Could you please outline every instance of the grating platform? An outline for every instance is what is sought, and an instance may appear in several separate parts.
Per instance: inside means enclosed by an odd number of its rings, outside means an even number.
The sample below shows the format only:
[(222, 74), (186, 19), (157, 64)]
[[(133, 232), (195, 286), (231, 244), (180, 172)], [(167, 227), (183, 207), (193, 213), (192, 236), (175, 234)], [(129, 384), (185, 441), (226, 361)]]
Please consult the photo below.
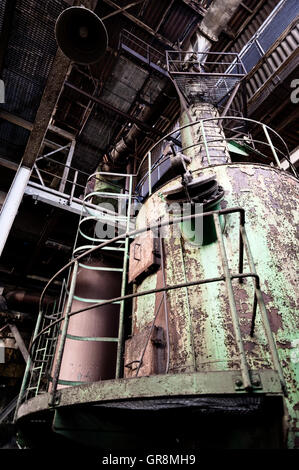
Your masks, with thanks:
[(216, 105), (220, 103), (243, 78), (245, 75), (245, 69), (238, 54), (213, 52), (205, 53), (201, 52), (193, 53), (187, 52), (167, 51), (167, 66), (168, 72), (185, 99), (189, 104), (198, 100)]

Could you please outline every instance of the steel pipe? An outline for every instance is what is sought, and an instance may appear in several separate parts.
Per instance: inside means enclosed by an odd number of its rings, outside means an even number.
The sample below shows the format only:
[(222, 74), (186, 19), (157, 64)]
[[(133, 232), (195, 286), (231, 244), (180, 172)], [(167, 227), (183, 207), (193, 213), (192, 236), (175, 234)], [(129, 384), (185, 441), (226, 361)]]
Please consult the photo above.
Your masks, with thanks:
[(32, 170), (21, 165), (18, 169), (12, 184), (6, 198), (1, 211), (0, 216), (0, 256), (1, 256), (9, 234), (17, 213), (25, 191), (28, 182), (31, 174)]

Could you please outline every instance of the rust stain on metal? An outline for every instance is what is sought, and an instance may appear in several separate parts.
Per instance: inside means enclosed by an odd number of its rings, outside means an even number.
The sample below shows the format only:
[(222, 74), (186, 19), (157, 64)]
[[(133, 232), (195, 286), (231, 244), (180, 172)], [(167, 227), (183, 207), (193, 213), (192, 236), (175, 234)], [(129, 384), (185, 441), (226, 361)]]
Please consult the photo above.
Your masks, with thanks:
[(282, 329), (283, 327), (282, 319), (277, 308), (273, 307), (273, 297), (270, 295), (263, 292), (263, 296), (268, 312), (268, 316), (271, 328), (274, 333), (277, 333), (279, 329)]
[[(297, 263), (296, 230), (295, 226), (297, 191), (298, 184), (292, 176), (273, 168), (255, 164), (230, 164), (195, 171), (193, 177), (212, 172), (217, 173), (217, 180), (224, 188), (225, 194), (221, 207), (243, 206), (246, 211), (246, 230), (255, 264), (260, 280), (267, 312), (287, 384), (289, 396), (286, 400), (286, 405), (289, 412), (289, 428), (294, 430), (296, 423), (295, 414), (297, 386), (293, 373), (291, 361), (292, 342), (298, 329), (297, 320), (294, 314), (297, 300), (295, 291), (297, 287), (295, 269)], [(224, 281), (214, 284), (195, 286), (168, 292), (170, 347), (170, 372), (190, 370), (194, 356), (197, 370), (208, 372), (214, 370), (240, 369), (236, 340), (227, 294)], [(164, 240), (166, 277), (168, 285), (222, 275), (222, 265), (217, 243), (202, 247), (193, 247), (172, 237)], [(233, 288), (243, 343), (249, 368), (254, 370), (273, 369), (273, 364), (259, 309), (257, 311), (254, 337), (250, 337), (250, 331), (253, 309), (254, 284), (252, 279), (248, 279), (241, 285), (233, 280)], [(238, 257), (239, 223), (237, 216), (229, 215), (226, 219), (223, 233), (229, 266), (232, 273), (238, 273)], [(139, 227), (145, 220), (148, 225), (155, 220), (156, 214), (165, 212), (165, 204), (157, 194), (153, 194), (149, 200), (145, 203), (139, 216)], [(157, 325), (164, 327), (162, 311), (157, 320)], [(160, 285), (159, 271), (155, 276), (156, 286)], [(155, 307), (162, 297), (160, 293), (154, 301)], [(170, 189), (174, 181), (164, 186), (164, 190)], [(193, 341), (192, 345), (187, 331), (192, 331)], [(244, 271), (248, 271), (248, 265), (245, 257)], [(143, 322), (144, 328), (148, 327), (148, 322)], [(143, 283), (137, 288), (143, 291)]]
[(160, 265), (160, 256), (159, 251), (158, 240), (154, 236), (153, 232), (150, 229), (150, 231), (143, 233), (137, 237), (131, 244), (130, 248), (129, 267), (129, 283), (139, 278), (143, 274), (145, 275)]

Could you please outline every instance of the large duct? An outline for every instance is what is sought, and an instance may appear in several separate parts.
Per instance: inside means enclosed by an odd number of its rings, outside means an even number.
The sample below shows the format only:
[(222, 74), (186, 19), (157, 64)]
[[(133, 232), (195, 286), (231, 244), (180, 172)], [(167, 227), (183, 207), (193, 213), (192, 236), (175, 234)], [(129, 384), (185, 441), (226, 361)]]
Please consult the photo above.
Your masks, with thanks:
[[(212, 44), (210, 41), (218, 41), (218, 36), (226, 27), (229, 21), (241, 2), (241, 0), (230, 0), (223, 2), (223, 0), (215, 0), (209, 8), (207, 13), (195, 34), (196, 38), (195, 42), (186, 48), (191, 52), (204, 51), (208, 51)], [(134, 149), (135, 141), (140, 132), (140, 128), (135, 123), (125, 137), (120, 139), (108, 153), (108, 161), (99, 169), (102, 171), (112, 171), (119, 166), (126, 166), (126, 158)], [(146, 121), (152, 113), (152, 107), (145, 105), (141, 113), (140, 120)]]
[[(185, 49), (191, 54), (195, 53), (198, 61), (205, 61), (206, 57), (200, 58), (198, 52), (206, 53), (210, 50), (213, 41), (217, 41), (219, 35), (227, 26), (230, 20), (241, 2), (241, 0), (215, 0), (209, 8), (207, 13)], [(192, 91), (190, 87), (190, 97), (191, 104), (189, 108), (184, 107), (180, 120), (180, 124), (184, 125), (191, 121), (205, 119), (214, 119), (219, 117), (218, 109), (211, 103), (202, 102), (201, 95), (202, 85), (199, 78), (198, 82)], [(182, 141), (183, 147), (191, 147), (187, 152), (188, 156), (192, 158), (190, 169), (195, 169), (201, 166), (205, 155), (205, 150), (204, 145), (199, 143), (203, 141), (202, 129), (200, 125), (189, 128), (182, 129)], [(229, 156), (221, 123), (214, 120), (205, 123), (207, 135), (206, 136), (210, 141), (214, 140), (213, 148), (210, 155), (214, 163), (220, 163), (229, 161)], [(189, 53), (185, 59), (190, 60)]]
[[(8, 309), (15, 310), (28, 313), (32, 313), (37, 314), (38, 312), (40, 296), (40, 293), (35, 293), (29, 292), (25, 290), (15, 290), (7, 293), (5, 297), (6, 297), (7, 305)], [(48, 296), (44, 299), (46, 304), (50, 304), (55, 300)]]
[(212, 41), (217, 41), (220, 34), (223, 30), (225, 30), (230, 20), (240, 4), (241, 4), (241, 0), (214, 0), (208, 10), (204, 18), (199, 27), (200, 32), (207, 37)]
[[(113, 163), (113, 164), (117, 165), (121, 163), (125, 166), (126, 164), (126, 156), (134, 150), (135, 141), (139, 134), (141, 130), (137, 124), (133, 124), (131, 128), (128, 132), (125, 137), (120, 139), (114, 146), (108, 154), (109, 158)], [(140, 120), (146, 121), (150, 116), (152, 112), (152, 108), (148, 105), (143, 105), (143, 107), (139, 117)]]
[(204, 52), (208, 51), (212, 47), (212, 42), (216, 42), (221, 32), (225, 30), (230, 20), (240, 4), (242, 0), (229, 0), (225, 1), (219, 0), (214, 0), (198, 28), (185, 46), (184, 49), (191, 52), (195, 52), (199, 51)]

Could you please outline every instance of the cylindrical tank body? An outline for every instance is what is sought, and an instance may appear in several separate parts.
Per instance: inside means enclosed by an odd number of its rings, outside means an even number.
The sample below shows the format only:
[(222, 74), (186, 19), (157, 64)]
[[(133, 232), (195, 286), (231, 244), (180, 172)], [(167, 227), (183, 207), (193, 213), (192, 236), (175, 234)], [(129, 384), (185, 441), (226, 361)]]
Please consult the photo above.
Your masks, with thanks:
[[(296, 222), (296, 203), (298, 196), (298, 181), (286, 172), (265, 165), (255, 164), (238, 164), (228, 163), (194, 171), (193, 176), (215, 174), (218, 182), (224, 188), (224, 198), (221, 203), (222, 208), (241, 206), (246, 210), (246, 229), (257, 272), (260, 277), (263, 296), (287, 386), (288, 396), (286, 400), (289, 416), (289, 446), (294, 447), (298, 408), (298, 394), (295, 383), (296, 368), (298, 364), (298, 323), (296, 270), (297, 266)], [(225, 282), (215, 282), (207, 284), (167, 291), (169, 334), (169, 372), (213, 371), (240, 370), (239, 357)], [(163, 244), (166, 285), (172, 285), (202, 279), (218, 277), (224, 275), (218, 241), (202, 246), (194, 246), (182, 237), (163, 238)], [(249, 278), (241, 285), (236, 279), (232, 281), (243, 342), (249, 370), (274, 369), (269, 346), (262, 324), (259, 309), (257, 313), (254, 337), (250, 336), (254, 298), (253, 291), (253, 280)], [(167, 205), (163, 193), (179, 183), (178, 179), (168, 183), (153, 194), (144, 204), (137, 217), (137, 229), (152, 224), (165, 215)], [(162, 294), (152, 294), (135, 300), (133, 311), (133, 336), (149, 330)], [(239, 244), (239, 214), (230, 214), (225, 217), (223, 234), (230, 272), (238, 274)], [(149, 274), (137, 287), (137, 292), (163, 286), (161, 268), (157, 273)], [(164, 313), (162, 309), (155, 323), (165, 329)], [(146, 375), (148, 370), (145, 359), (138, 375)], [(250, 272), (245, 256), (244, 272)], [(140, 352), (136, 350), (136, 359), (140, 358)]]
[[(111, 304), (85, 311), (70, 317), (59, 376), (58, 389), (66, 386), (83, 383), (115, 378), (116, 359), (119, 318), (119, 304)], [(74, 299), (72, 303), (71, 312), (88, 307), (91, 303), (119, 296), (121, 283), (121, 273), (108, 270), (115, 265), (115, 261), (106, 258), (102, 260), (93, 259), (80, 263), (76, 280)], [(58, 348), (57, 348), (52, 371), (52, 377), (57, 363)], [(97, 270), (97, 268), (105, 268), (105, 270)], [(58, 344), (60, 340), (59, 335)]]
[[(200, 167), (204, 167), (210, 164), (216, 164), (230, 162), (230, 156), (227, 148), (227, 144), (222, 125), (219, 119), (220, 115), (218, 109), (210, 103), (193, 103), (187, 111), (182, 112), (180, 119), (180, 126), (186, 126), (181, 133), (182, 143), (185, 154), (192, 158), (189, 168), (192, 172)], [(199, 121), (203, 119), (211, 119), (200, 123), (194, 124), (190, 126), (190, 121)], [(207, 145), (203, 144), (206, 139)], [(207, 146), (208, 148), (208, 156), (207, 153)]]

